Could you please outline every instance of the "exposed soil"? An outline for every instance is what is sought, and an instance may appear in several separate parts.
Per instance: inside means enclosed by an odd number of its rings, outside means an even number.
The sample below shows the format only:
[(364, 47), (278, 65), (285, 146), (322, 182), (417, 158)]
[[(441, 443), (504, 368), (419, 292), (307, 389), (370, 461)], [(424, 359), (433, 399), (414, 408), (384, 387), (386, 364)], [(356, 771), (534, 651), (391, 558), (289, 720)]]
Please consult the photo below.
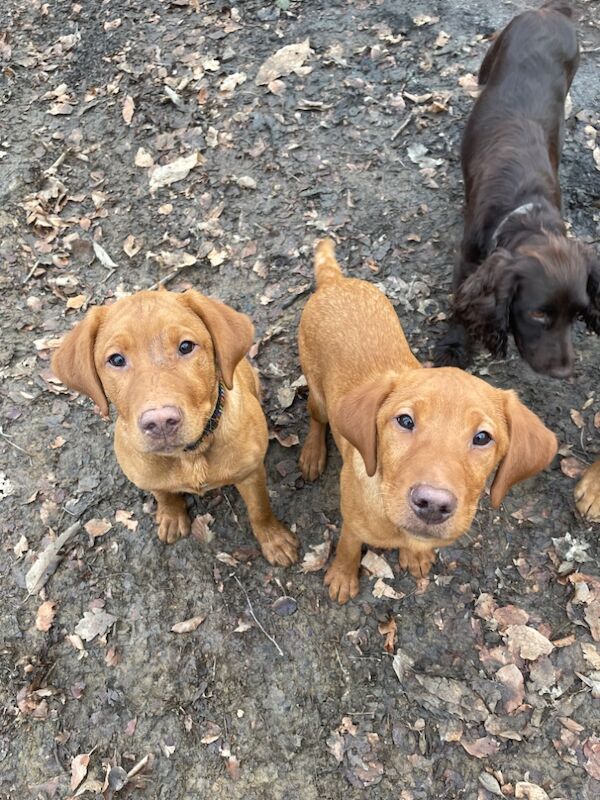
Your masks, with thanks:
[[(600, 643), (599, 532), (576, 517), (572, 496), (575, 473), (600, 453), (599, 340), (579, 328), (576, 379), (562, 383), (534, 375), (512, 350), (506, 363), (479, 357), (473, 370), (497, 386), (514, 388), (560, 437), (562, 452), (552, 469), (512, 491), (498, 513), (484, 500), (470, 534), (440, 554), (427, 583), (400, 573), (395, 553), (382, 553), (396, 574), (385, 582), (404, 598), (374, 597), (375, 578), (363, 573), (359, 598), (342, 608), (328, 601), (321, 571), (271, 569), (254, 548), (242, 503), (233, 488), (191, 501), (198, 516), (211, 513), (214, 534), (164, 547), (157, 538), (149, 500), (122, 476), (112, 452), (112, 426), (93, 414), (90, 401), (65, 392), (49, 373), (53, 341), (85, 313), (85, 309), (168, 278), (169, 289), (196, 287), (250, 314), (256, 325), (265, 410), (274, 433), (267, 462), (275, 511), (299, 533), (304, 553), (337, 536), (339, 457), (333, 452), (324, 478), (305, 486), (296, 465), (307, 418), (295, 340), (299, 314), (312, 282), (312, 242), (326, 231), (337, 237), (339, 258), (349, 273), (381, 284), (396, 305), (412, 347), (423, 360), (444, 328), (454, 254), (461, 231), (462, 190), (458, 154), (472, 83), (491, 33), (529, 5), (525, 2), (356, 0), (229, 3), (225, 0), (107, 0), (100, 2), (3, 0), (0, 39), (0, 278), (3, 294), (0, 352), (1, 471), (0, 798), (69, 798), (73, 758), (91, 752), (83, 797), (333, 800), (365, 796), (397, 799), (525, 797), (588, 800), (600, 796)], [(575, 235), (597, 246), (600, 235), (600, 176), (592, 154), (600, 126), (600, 12), (597, 2), (577, 2), (583, 59), (573, 86), (562, 171), (565, 213)], [(24, 576), (47, 543), (78, 520), (82, 525), (62, 550), (64, 557), (41, 591), (28, 595)], [(254, 83), (260, 65), (279, 48), (308, 38), (312, 51), (300, 70), (267, 86)], [(195, 153), (203, 156), (185, 179), (150, 193), (149, 167)], [(550, 653), (523, 658), (510, 625), (526, 624), (555, 645)], [(85, 613), (110, 614), (107, 630), (88, 642), (74, 635)], [(194, 632), (173, 634), (172, 624), (206, 614)], [(82, 527), (91, 520), (108, 520), (112, 528), (94, 537)], [(123, 785), (126, 773), (149, 754), (148, 762)]]

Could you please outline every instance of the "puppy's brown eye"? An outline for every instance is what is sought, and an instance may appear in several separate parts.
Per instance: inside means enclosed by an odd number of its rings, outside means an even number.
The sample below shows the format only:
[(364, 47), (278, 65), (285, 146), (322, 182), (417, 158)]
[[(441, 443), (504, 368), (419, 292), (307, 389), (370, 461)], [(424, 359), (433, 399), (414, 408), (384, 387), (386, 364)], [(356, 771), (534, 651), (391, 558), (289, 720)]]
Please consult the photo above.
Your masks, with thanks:
[(192, 342), (188, 340), (183, 340), (180, 344), (178, 349), (180, 354), (185, 355), (189, 354), (195, 349), (196, 345)]
[(472, 441), (473, 445), (481, 447), (486, 445), (492, 441), (492, 436), (486, 431), (480, 431), (475, 434)]
[(407, 430), (411, 430), (414, 428), (415, 424), (413, 419), (410, 415), (406, 414), (402, 414), (398, 416), (397, 415), (396, 420), (399, 426)]
[(126, 365), (126, 359), (122, 354), (118, 353), (114, 353), (107, 358), (108, 363), (114, 367), (121, 368)]

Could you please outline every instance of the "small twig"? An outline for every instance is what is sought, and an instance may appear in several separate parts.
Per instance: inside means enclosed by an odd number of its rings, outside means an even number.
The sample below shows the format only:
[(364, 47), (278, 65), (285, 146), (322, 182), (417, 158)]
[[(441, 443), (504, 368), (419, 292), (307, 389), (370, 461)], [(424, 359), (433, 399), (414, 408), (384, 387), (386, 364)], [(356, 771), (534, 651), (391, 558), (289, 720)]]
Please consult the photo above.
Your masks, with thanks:
[(0, 436), (10, 445), (17, 450), (25, 454), (30, 458), (32, 458), (32, 454), (27, 451), (12, 441), (3, 431), (2, 426), (0, 426)]
[(335, 652), (337, 660), (343, 675), (346, 684), (349, 680), (349, 674), (347, 669), (343, 665), (337, 648), (335, 648)]
[(255, 615), (250, 599), (246, 590), (235, 573), (233, 576), (245, 595), (249, 611), (254, 621), (262, 632), (272, 643), (278, 651), (279, 655), (283, 657), (284, 653), (276, 641), (266, 630)]
[(408, 116), (394, 133), (392, 134), (391, 139), (392, 143), (396, 139), (403, 130), (407, 127), (411, 120), (413, 115), (411, 111)]
[(161, 286), (165, 285), (178, 275), (182, 270), (191, 265), (189, 264), (182, 264), (176, 268), (170, 273), (153, 284), (146, 290), (151, 291), (157, 289)]
[(23, 285), (27, 283), (33, 275), (38, 266), (37, 260), (31, 268), (27, 275), (23, 280), (22, 283)]
[(239, 522), (239, 519), (235, 512), (227, 494), (226, 491), (223, 491), (222, 494), (229, 507), (231, 513), (234, 521), (237, 526), (241, 529), (241, 526)]
[(62, 164), (70, 152), (70, 148), (67, 148), (50, 167), (45, 170), (43, 174), (47, 176), (51, 176), (55, 175), (58, 169)]

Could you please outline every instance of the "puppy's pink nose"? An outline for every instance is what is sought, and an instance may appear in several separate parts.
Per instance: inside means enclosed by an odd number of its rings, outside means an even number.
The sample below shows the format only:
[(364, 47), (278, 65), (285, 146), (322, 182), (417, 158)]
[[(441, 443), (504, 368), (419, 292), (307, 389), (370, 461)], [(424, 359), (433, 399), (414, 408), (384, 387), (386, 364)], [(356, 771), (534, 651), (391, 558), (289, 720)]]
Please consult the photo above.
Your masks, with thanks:
[(409, 501), (411, 508), (418, 518), (428, 524), (440, 524), (445, 521), (454, 514), (457, 504), (457, 498), (452, 492), (424, 484), (419, 484), (412, 487), (409, 492)]
[(166, 405), (159, 408), (149, 409), (143, 412), (140, 416), (138, 422), (139, 428), (143, 433), (151, 438), (159, 439), (172, 437), (177, 431), (181, 425), (182, 419), (182, 412), (178, 407)]

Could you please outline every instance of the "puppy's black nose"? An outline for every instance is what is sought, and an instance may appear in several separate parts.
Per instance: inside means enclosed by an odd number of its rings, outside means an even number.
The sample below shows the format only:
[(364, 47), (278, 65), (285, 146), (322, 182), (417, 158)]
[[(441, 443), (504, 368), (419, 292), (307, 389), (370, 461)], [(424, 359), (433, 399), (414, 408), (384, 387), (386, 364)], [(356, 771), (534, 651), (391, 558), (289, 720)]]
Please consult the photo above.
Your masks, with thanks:
[(434, 525), (443, 523), (454, 514), (457, 504), (457, 498), (452, 492), (425, 484), (419, 484), (412, 487), (409, 492), (409, 505), (418, 518), (428, 524)]
[(168, 405), (157, 408), (145, 410), (139, 417), (138, 423), (140, 430), (147, 436), (154, 439), (161, 439), (173, 437), (181, 425), (182, 419), (182, 411), (177, 407)]

